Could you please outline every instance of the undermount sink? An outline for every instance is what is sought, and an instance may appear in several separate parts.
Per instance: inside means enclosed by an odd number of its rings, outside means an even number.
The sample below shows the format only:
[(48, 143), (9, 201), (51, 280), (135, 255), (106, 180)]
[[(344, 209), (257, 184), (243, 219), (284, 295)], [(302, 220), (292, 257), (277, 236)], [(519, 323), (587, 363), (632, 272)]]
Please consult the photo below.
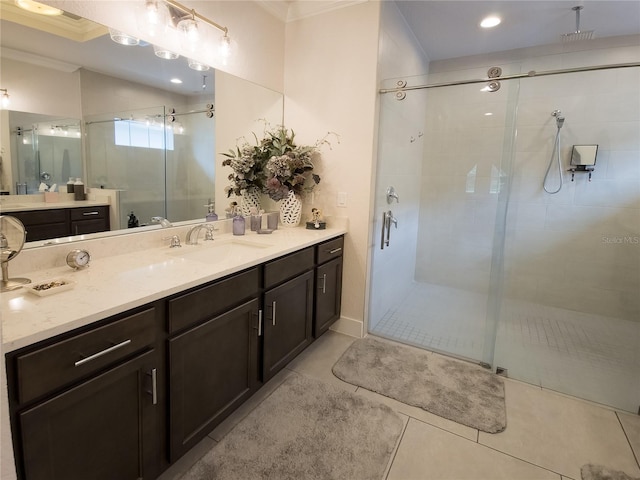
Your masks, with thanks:
[(240, 261), (252, 256), (259, 251), (271, 247), (272, 245), (253, 242), (249, 240), (232, 238), (234, 239), (216, 239), (212, 241), (202, 241), (197, 245), (185, 245), (180, 248), (173, 248), (167, 254), (171, 256), (204, 263), (218, 263), (222, 261)]

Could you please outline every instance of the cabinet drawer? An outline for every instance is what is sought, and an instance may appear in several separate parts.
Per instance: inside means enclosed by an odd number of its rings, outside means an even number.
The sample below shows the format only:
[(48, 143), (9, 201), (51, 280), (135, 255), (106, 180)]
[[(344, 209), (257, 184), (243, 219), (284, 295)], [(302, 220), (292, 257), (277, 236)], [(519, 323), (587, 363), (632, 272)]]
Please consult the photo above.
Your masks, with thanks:
[(17, 218), (27, 227), (34, 225), (38, 225), (60, 223), (67, 223), (67, 214), (66, 210), (60, 209), (47, 209), (45, 210), (40, 210), (26, 211), (7, 213), (7, 215), (14, 216)]
[(75, 208), (71, 209), (70, 216), (71, 221), (103, 219), (107, 216), (108, 207), (102, 206), (95, 207), (87, 207)]
[(266, 264), (264, 268), (264, 287), (269, 288), (294, 277), (312, 268), (314, 264), (314, 247), (309, 247), (300, 251), (288, 255), (282, 258), (274, 260)]
[(344, 237), (341, 237), (327, 241), (316, 246), (317, 256), (317, 264), (321, 264), (326, 262), (332, 259), (337, 257), (342, 256), (343, 252), (344, 241)]
[(173, 333), (187, 327), (210, 319), (224, 312), (246, 300), (257, 296), (259, 291), (259, 276), (257, 267), (227, 278), (196, 290), (169, 300), (168, 304), (169, 324), (169, 332)]
[(140, 312), (51, 345), (16, 357), (16, 363), (18, 383), (18, 401), (23, 403), (38, 397), (59, 387), (64, 386), (123, 359), (129, 355), (154, 343), (156, 334), (155, 320), (156, 316), (155, 308), (151, 307)]

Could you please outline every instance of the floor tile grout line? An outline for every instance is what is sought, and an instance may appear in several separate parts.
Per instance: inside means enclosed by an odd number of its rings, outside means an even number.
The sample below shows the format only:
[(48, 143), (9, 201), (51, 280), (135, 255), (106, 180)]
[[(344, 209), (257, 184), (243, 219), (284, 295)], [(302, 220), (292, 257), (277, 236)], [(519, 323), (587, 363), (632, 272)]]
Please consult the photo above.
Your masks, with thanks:
[[(485, 444), (479, 442), (479, 438), (480, 430), (477, 430), (478, 434), (477, 438), (478, 438), (477, 444), (484, 447), (515, 459), (537, 467), (555, 474), (561, 476), (562, 474), (558, 472), (549, 469), (543, 466), (534, 463), (525, 459), (516, 456)], [(467, 437), (466, 437), (437, 426), (416, 418), (409, 415), (409, 417), (419, 422), (439, 429), (446, 432), (464, 439), (470, 442), (477, 443)]]
[(640, 460), (638, 456), (634, 450), (629, 437), (626, 430), (625, 429), (619, 414), (619, 412), (614, 412), (623, 432), (624, 435), (630, 448), (632, 454), (639, 468), (640, 466)]
[(395, 462), (396, 457), (399, 450), (407, 428), (411, 417), (407, 415), (408, 419), (404, 426), (399, 439), (394, 450), (392, 457), (389, 462), (388, 467), (384, 480), (388, 480), (389, 475), (393, 467), (393, 463)]

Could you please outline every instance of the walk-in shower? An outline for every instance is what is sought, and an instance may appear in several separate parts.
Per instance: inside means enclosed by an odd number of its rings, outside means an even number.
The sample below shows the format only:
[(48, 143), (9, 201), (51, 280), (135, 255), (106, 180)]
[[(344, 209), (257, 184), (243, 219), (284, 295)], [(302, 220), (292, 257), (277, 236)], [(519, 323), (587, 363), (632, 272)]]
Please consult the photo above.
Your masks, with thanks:
[[(368, 316), (368, 332), (432, 350), (472, 360), (493, 369), (508, 370), (510, 377), (637, 413), (640, 402), (640, 251), (640, 103), (630, 100), (640, 98), (640, 58), (621, 47), (586, 55), (582, 52), (538, 51), (537, 58), (505, 61), (499, 78), (477, 78), (479, 70), (488, 71), (475, 60), (431, 63), (429, 76), (387, 79), (381, 83), (376, 204)], [(590, 183), (586, 175), (576, 175), (574, 182), (565, 182), (557, 195), (547, 195), (542, 181), (551, 159), (561, 177), (575, 145), (598, 146), (599, 167)], [(399, 225), (388, 247), (378, 248), (383, 212), (389, 209), (384, 192), (392, 184), (403, 201), (392, 206)], [(501, 83), (501, 89), (492, 92), (481, 89), (493, 80)], [(555, 141), (550, 140), (549, 112), (553, 112)], [(558, 64), (583, 66), (554, 70)], [(622, 58), (631, 63), (614, 64), (609, 60)], [(558, 188), (555, 183), (546, 187), (552, 192)], [(595, 64), (584, 66), (585, 57)]]

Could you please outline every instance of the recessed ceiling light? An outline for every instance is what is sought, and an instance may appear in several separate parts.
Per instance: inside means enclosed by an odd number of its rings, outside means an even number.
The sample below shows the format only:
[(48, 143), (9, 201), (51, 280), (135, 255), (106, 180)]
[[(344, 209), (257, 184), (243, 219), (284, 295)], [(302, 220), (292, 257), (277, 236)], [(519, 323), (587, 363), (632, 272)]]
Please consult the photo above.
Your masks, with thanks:
[(488, 16), (481, 21), (480, 26), (484, 28), (491, 28), (496, 26), (500, 24), (501, 23), (501, 19), (499, 17), (495, 16)]
[(38, 14), (51, 16), (55, 16), (63, 14), (63, 11), (57, 8), (53, 7), (31, 0), (15, 0), (15, 3), (19, 8)]
[(173, 78), (169, 81), (172, 83), (177, 84), (181, 84), (183, 83), (181, 79), (177, 78)]

